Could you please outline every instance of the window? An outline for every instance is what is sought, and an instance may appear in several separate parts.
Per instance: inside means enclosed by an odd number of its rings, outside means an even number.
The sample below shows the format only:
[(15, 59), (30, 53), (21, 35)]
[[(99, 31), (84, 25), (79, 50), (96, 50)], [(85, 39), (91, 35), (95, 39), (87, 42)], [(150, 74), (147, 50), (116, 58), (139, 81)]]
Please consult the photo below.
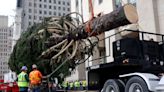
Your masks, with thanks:
[(39, 1), (41, 2), (42, 0)]
[(31, 11), (33, 10), (29, 9), (29, 13), (33, 12)]
[(68, 7), (70, 5), (68, 1), (67, 3)]
[(107, 59), (103, 57), (106, 56), (105, 50), (105, 46), (104, 48), (100, 47), (101, 48), (97, 48), (99, 49), (100, 57), (101, 57), (100, 62), (102, 63), (106, 63), (107, 61), (105, 60)]
[(78, 0), (76, 0), (76, 9), (79, 5)]
[(52, 13), (53, 12), (49, 11), (49, 15), (52, 15)]
[(67, 11), (70, 11), (70, 8), (67, 8)]
[(42, 5), (40, 3), (39, 7), (42, 8)]
[(29, 2), (29, 6), (32, 6), (32, 4), (33, 3)]
[(65, 5), (65, 2), (63, 0), (63, 5)]
[(39, 10), (39, 14), (42, 14), (42, 12), (43, 11)]
[(122, 0), (113, 0), (114, 6), (114, 8), (118, 8), (122, 6)]
[(40, 15), (39, 19), (42, 20), (42, 17)]
[(135, 7), (136, 5), (136, 0), (128, 0), (128, 2), (134, 5)]
[(47, 8), (47, 5), (44, 5), (44, 8)]
[(37, 7), (36, 3), (34, 3), (34, 7)]
[(104, 0), (98, 0), (98, 1), (100, 5), (103, 1)]
[(50, 4), (49, 9), (51, 9), (51, 5)]
[(54, 12), (54, 15), (56, 15), (56, 12)]
[(56, 6), (54, 6), (54, 10), (56, 10)]
[(31, 22), (29, 22), (28, 25), (31, 25)]
[(34, 16), (34, 20), (38, 19), (36, 18), (38, 17)]
[(60, 0), (59, 2), (58, 0), (58, 4), (61, 4)]
[(24, 1), (20, 0), (17, 0), (17, 6), (15, 6), (19, 8), (22, 7), (22, 2)]
[(54, 0), (54, 3), (56, 3), (56, 0)]
[(49, 3), (51, 3), (51, 0), (49, 0)]
[(60, 16), (61, 16), (61, 13), (57, 14)]
[(59, 6), (58, 9), (59, 10), (62, 8)]
[(65, 11), (65, 7), (63, 7), (63, 11)]
[(44, 2), (48, 2), (45, 0), (44, 0)]
[(44, 10), (44, 14), (47, 14), (46, 10), (45, 12)]

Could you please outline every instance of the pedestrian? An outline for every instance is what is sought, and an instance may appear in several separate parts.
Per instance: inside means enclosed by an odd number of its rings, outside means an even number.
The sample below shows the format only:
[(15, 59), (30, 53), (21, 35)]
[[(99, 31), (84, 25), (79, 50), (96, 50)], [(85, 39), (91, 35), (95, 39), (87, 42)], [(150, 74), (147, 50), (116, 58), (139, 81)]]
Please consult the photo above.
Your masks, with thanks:
[(19, 89), (19, 92), (28, 92), (29, 80), (29, 78), (27, 72), (27, 67), (26, 66), (22, 66), (21, 71), (21, 72), (18, 76), (17, 81)]
[(31, 71), (29, 75), (30, 81), (30, 87), (32, 91), (33, 92), (40, 92), (40, 88), (42, 77), (42, 73), (37, 69), (37, 65), (33, 64), (32, 67), (33, 71)]

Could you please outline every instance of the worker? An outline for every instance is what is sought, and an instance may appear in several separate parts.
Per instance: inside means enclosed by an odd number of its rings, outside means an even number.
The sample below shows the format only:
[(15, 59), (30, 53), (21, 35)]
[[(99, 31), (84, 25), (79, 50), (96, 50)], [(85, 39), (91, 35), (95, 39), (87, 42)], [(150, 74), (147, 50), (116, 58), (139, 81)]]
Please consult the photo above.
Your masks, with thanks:
[(21, 71), (21, 72), (18, 76), (17, 81), (19, 89), (19, 92), (28, 92), (29, 80), (29, 78), (27, 72), (27, 67), (26, 66), (22, 66)]
[(67, 82), (68, 81), (63, 81), (62, 85), (63, 89), (63, 90), (67, 90), (68, 85)]
[(30, 81), (30, 87), (32, 91), (33, 92), (40, 92), (40, 88), (42, 77), (42, 73), (37, 69), (37, 65), (35, 64), (33, 64), (32, 67), (33, 71), (31, 71), (29, 75)]
[(87, 84), (86, 85), (86, 80), (83, 80), (82, 83), (83, 90), (86, 90)]
[(73, 90), (74, 85), (72, 81), (68, 84), (70, 84), (69, 87), (70, 90)]
[(75, 88), (75, 90), (79, 90), (80, 86), (80, 83), (77, 79), (74, 84)]
[(83, 90), (82, 81), (78, 81), (80, 82), (80, 88), (78, 89)]
[(66, 86), (67, 84), (66, 89), (67, 90), (68, 90), (70, 85), (68, 81), (66, 81)]

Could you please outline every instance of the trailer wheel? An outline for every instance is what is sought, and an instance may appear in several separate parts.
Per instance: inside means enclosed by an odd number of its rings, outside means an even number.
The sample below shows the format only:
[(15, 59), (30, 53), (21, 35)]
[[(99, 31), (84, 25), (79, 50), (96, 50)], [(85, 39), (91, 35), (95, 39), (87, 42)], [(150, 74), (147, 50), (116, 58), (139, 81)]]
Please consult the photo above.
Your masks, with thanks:
[(124, 86), (121, 82), (116, 79), (110, 79), (105, 82), (103, 92), (124, 92)]
[(125, 88), (125, 92), (149, 92), (147, 85), (143, 79), (139, 77), (131, 77), (133, 78), (129, 79), (127, 83)]

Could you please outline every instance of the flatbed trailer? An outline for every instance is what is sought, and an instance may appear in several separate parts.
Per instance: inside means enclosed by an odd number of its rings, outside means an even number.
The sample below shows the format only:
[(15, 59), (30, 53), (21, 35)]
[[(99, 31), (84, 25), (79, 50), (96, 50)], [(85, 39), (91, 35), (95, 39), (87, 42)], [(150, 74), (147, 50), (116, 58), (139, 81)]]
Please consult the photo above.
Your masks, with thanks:
[[(110, 61), (109, 63), (105, 63), (92, 66), (91, 66), (87, 68), (88, 74), (88, 90), (98, 90), (104, 92), (164, 92), (164, 78), (162, 74), (163, 72), (164, 74), (164, 63), (163, 59), (164, 55), (164, 44), (163, 46), (164, 39), (164, 35), (155, 33), (145, 32), (130, 30), (125, 30), (127, 31), (138, 32), (140, 36), (139, 38), (130, 38), (128, 37), (122, 38), (118, 40), (113, 43), (113, 53), (114, 61)], [(161, 37), (161, 41), (145, 40), (144, 39), (144, 34), (156, 35), (157, 36)], [(119, 48), (119, 51), (116, 51), (118, 43), (117, 42), (121, 44)], [(134, 40), (136, 44), (133, 43), (128, 43), (130, 42), (134, 42)], [(134, 45), (138, 45), (140, 45), (135, 47)], [(124, 55), (123, 55), (119, 53), (124, 53)], [(119, 33), (114, 34), (115, 35)], [(131, 50), (133, 51), (128, 51)]]

